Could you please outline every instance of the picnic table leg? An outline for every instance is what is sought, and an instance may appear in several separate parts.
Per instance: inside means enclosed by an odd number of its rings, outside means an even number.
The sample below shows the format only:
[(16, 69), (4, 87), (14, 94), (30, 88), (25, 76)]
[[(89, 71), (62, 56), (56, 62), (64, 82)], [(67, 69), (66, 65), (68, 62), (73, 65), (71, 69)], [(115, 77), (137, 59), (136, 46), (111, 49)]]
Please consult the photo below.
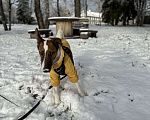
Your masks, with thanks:
[(49, 37), (49, 33), (45, 33), (45, 36), (46, 38)]

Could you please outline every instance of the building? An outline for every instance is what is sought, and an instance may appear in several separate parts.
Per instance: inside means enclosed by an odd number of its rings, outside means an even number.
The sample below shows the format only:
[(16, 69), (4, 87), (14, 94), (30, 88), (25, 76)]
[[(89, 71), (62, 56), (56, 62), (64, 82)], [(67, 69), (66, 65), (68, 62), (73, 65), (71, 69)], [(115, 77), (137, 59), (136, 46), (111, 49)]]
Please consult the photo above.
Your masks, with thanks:
[(94, 12), (93, 12), (90, 10), (87, 11), (87, 17), (84, 11), (81, 12), (81, 17), (84, 18), (88, 18), (89, 19), (89, 23), (92, 24), (99, 24), (97, 25), (101, 24), (102, 18), (102, 13)]

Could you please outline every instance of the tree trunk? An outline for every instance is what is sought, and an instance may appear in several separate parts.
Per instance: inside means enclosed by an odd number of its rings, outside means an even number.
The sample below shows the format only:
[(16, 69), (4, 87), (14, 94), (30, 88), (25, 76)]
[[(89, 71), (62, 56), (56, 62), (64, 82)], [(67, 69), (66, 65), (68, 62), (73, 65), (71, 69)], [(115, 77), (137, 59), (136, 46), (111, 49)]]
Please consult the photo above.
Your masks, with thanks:
[(146, 10), (146, 0), (143, 0), (142, 6), (143, 4), (142, 8), (143, 6), (143, 8), (141, 17), (140, 26), (143, 26), (145, 16)]
[(118, 19), (115, 19), (115, 25), (118, 25), (119, 21)]
[(12, 5), (11, 0), (9, 0), (9, 30), (11, 30), (11, 7)]
[(85, 0), (85, 14), (87, 18), (87, 8), (88, 10), (87, 0)]
[(60, 17), (60, 13), (59, 4), (59, 0), (57, 0), (57, 11), (58, 17)]
[(31, 0), (30, 5), (30, 15), (32, 15), (33, 7), (33, 0)]
[(80, 17), (81, 10), (80, 5), (80, 0), (74, 0), (75, 8), (75, 17)]
[(136, 1), (136, 6), (135, 7), (137, 11), (137, 16), (136, 20), (137, 26), (142, 26), (144, 21), (145, 14), (146, 8), (146, 0), (136, 0), (135, 3)]
[[(100, 17), (101, 9), (101, 0), (97, 0), (98, 7), (99, 17), (99, 22), (101, 26), (101, 15)], [(116, 23), (115, 22), (115, 24), (116, 24)]]
[(45, 0), (45, 28), (48, 29), (49, 27), (49, 19), (48, 21), (49, 15), (49, 0)]
[(44, 29), (45, 28), (43, 20), (43, 18), (40, 6), (40, 0), (34, 0), (34, 3), (35, 7), (34, 5), (35, 9), (35, 13), (37, 20), (39, 29)]
[(122, 23), (125, 27), (126, 25), (126, 19), (127, 17), (125, 13), (123, 16), (123, 23)]
[(0, 0), (0, 7), (1, 15), (2, 19), (1, 17), (4, 28), (4, 30), (7, 31), (8, 29), (6, 23), (5, 15), (4, 12), (3, 7), (2, 0)]

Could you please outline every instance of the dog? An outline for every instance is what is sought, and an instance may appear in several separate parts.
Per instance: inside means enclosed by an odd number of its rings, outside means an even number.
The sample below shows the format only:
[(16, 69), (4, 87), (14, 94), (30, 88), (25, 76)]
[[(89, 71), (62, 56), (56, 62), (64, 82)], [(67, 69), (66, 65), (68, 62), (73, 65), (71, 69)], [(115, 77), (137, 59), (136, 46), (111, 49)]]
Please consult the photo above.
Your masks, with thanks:
[[(73, 62), (73, 56), (70, 47), (69, 43), (64, 39), (64, 35), (62, 30), (60, 29), (59, 29), (55, 38), (51, 38), (50, 40), (44, 40), (40, 35), (37, 28), (35, 30), (35, 34), (37, 41), (37, 47), (39, 51), (39, 53), (41, 60), (41, 65), (43, 72), (50, 72), (51, 85), (53, 86), (54, 90), (54, 98), (55, 104), (59, 104), (60, 102), (59, 90), (60, 80), (60, 75), (67, 75), (69, 79), (73, 84), (74, 82), (77, 89), (80, 96), (83, 97), (85, 96), (85, 94), (82, 90), (79, 84), (78, 80), (79, 80), (76, 69)], [(64, 46), (69, 52), (70, 50), (70, 55), (68, 54), (64, 51)]]

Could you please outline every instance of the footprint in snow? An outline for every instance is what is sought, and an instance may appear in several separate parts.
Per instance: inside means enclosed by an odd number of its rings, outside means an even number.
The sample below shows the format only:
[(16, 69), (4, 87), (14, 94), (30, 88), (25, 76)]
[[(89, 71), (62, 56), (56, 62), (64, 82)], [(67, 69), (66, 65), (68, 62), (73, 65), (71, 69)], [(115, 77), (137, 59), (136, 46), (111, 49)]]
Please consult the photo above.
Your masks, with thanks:
[(127, 94), (128, 96), (129, 101), (133, 102), (134, 100), (134, 94), (130, 92)]

